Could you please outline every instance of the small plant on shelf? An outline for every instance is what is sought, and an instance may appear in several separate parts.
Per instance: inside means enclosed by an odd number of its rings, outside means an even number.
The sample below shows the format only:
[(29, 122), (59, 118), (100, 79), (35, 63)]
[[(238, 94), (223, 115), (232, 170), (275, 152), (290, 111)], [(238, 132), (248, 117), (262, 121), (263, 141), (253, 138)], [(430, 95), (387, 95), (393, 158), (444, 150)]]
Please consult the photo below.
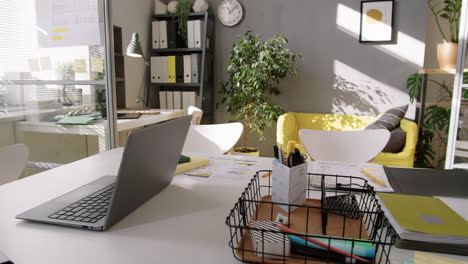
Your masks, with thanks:
[(297, 72), (295, 64), (300, 55), (293, 53), (287, 46), (288, 41), (284, 36), (277, 34), (265, 41), (261, 37), (248, 29), (233, 46), (230, 59), (227, 66), (227, 80), (221, 83), (221, 88), (220, 92), (222, 96), (220, 103), (225, 106), (226, 111), (233, 115), (235, 120), (241, 122), (244, 126), (244, 147), (240, 149), (240, 152), (249, 152), (256, 151), (249, 147), (249, 136), (251, 132), (256, 132), (262, 141), (264, 138), (264, 129), (271, 126), (284, 111), (281, 107), (271, 102), (271, 95), (280, 95), (280, 91), (277, 86), (281, 80), (289, 76), (295, 76)]
[(187, 43), (187, 24), (188, 18), (191, 8), (191, 4), (190, 0), (182, 0), (177, 3), (175, 17), (177, 18), (178, 26), (178, 33)]

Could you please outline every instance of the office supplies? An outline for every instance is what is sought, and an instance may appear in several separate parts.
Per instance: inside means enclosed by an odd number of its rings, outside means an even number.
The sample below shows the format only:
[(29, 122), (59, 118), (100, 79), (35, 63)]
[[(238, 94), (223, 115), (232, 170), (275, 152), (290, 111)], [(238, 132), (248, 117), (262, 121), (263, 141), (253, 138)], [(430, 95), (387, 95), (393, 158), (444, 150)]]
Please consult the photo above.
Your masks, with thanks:
[(281, 164), (285, 165), (285, 161), (283, 152), (282, 147), (278, 147), (278, 152), (279, 160)]
[(176, 58), (176, 83), (184, 83), (184, 63), (183, 56), (181, 55), (177, 55)]
[(167, 21), (159, 21), (159, 32), (160, 48), (163, 49), (168, 48), (167, 37)]
[(280, 208), (287, 212), (296, 210), (298, 206), (291, 206), (288, 204), (298, 205), (302, 205), (306, 198), (307, 176), (307, 163), (301, 164), (293, 167), (289, 167), (281, 163), (273, 161), (272, 176), (272, 198), (273, 202), (277, 203)]
[(160, 82), (160, 75), (158, 71), (159, 58), (154, 56), (153, 55), (150, 59), (150, 69), (151, 77), (150, 75), (151, 81), (152, 83), (156, 83)]
[(275, 145), (274, 147), (273, 145), (273, 150), (274, 158), (279, 160), (278, 149), (279, 148)]
[(288, 225), (289, 221), (288, 217), (283, 215), (284, 214), (278, 213), (276, 217), (275, 221), (283, 225)]
[(400, 238), (404, 240), (409, 240), (433, 243), (448, 244), (455, 244), (464, 245), (468, 244), (468, 223), (459, 215), (443, 202), (436, 198), (431, 197), (394, 194), (379, 193), (378, 198), (380, 202), (382, 209)]
[(160, 58), (160, 62), (161, 78), (161, 82), (163, 83), (167, 83), (169, 82), (168, 75), (168, 57), (166, 56), (161, 56)]
[[(350, 241), (334, 238), (330, 238), (323, 235), (323, 238), (317, 237), (312, 237), (315, 239), (327, 245), (330, 243), (330, 247), (331, 246), (344, 251), (350, 254), (352, 250), (353, 255), (355, 255), (366, 258), (374, 258), (376, 253), (375, 249), (372, 245), (372, 243), (368, 242)], [(296, 246), (301, 246), (307, 248), (318, 249), (322, 250), (322, 256), (327, 254), (323, 252), (323, 251), (328, 249), (326, 248), (322, 247), (313, 243), (309, 242), (302, 238), (298, 236), (294, 235), (288, 235), (293, 249)]]
[(84, 125), (88, 124), (92, 121), (96, 119), (96, 117), (90, 116), (67, 116), (56, 122), (56, 124), (61, 125)]
[(320, 247), (325, 248), (329, 250), (347, 257), (350, 257), (354, 259), (368, 263), (369, 261), (360, 257), (355, 255), (351, 255), (351, 254), (345, 251), (332, 246), (326, 243), (324, 243), (314, 238), (305, 236), (302, 234), (290, 228), (288, 228), (278, 224), (274, 226), (278, 227), (281, 231), (288, 233), (293, 234), (297, 236), (315, 244)]
[(173, 91), (173, 97), (174, 103), (173, 107), (175, 107), (172, 109), (183, 109), (182, 106), (182, 92), (180, 91)]
[(183, 57), (184, 65), (183, 63), (184, 73), (184, 83), (190, 83), (192, 82), (191, 73), (192, 75), (191, 62), (191, 55), (184, 55)]
[(117, 119), (138, 119), (141, 115), (140, 113), (117, 113)]
[(167, 59), (167, 74), (168, 74), (167, 78), (168, 78), (167, 82), (170, 83), (176, 83), (176, 57), (174, 56), (168, 56)]
[(168, 109), (174, 109), (174, 92), (172, 91), (166, 91), (167, 108)]
[(177, 39), (177, 25), (175, 20), (170, 20), (168, 21), (167, 22), (167, 48), (175, 48), (178, 46), (176, 45)]
[(296, 141), (292, 140), (288, 140), (286, 151), (288, 153), (290, 153), (294, 151), (296, 143)]
[(202, 20), (194, 20), (193, 22), (194, 40), (194, 47), (197, 48), (201, 48), (203, 44), (203, 34), (204, 21)]
[(362, 174), (363, 173), (367, 176), (373, 180), (377, 183), (385, 187), (386, 186), (385, 183), (380, 180), (374, 176), (366, 170), (365, 169), (361, 169)]
[(198, 102), (198, 95), (197, 97), (196, 92), (183, 92), (183, 96), (182, 94), (183, 100), (183, 105), (186, 105), (188, 109), (188, 106), (196, 106), (198, 105), (197, 100)]
[(272, 172), (267, 172), (263, 174), (262, 177), (265, 178), (271, 176)]
[[(466, 186), (468, 186), (468, 171), (461, 169), (446, 170), (434, 169), (410, 168), (384, 167), (387, 176), (396, 193), (412, 195), (435, 196), (464, 197), (468, 197), (468, 194)], [(422, 182), (424, 186), (422, 189)]]
[(179, 164), (186, 163), (191, 161), (191, 158), (189, 156), (181, 155), (180, 156), (178, 163)]
[(152, 24), (152, 48), (154, 49), (158, 49), (160, 48), (159, 41), (159, 25), (158, 21), (153, 21)]
[(160, 109), (167, 109), (167, 104), (166, 91), (160, 91), (159, 93)]
[(42, 204), (16, 216), (15, 218), (45, 223), (102, 231), (107, 229), (129, 214), (143, 203), (164, 189), (172, 180), (180, 154), (191, 120), (190, 115), (160, 123), (134, 131), (129, 135), (117, 176), (104, 176), (66, 194)]
[(193, 20), (188, 20), (187, 23), (187, 40), (188, 48), (195, 48), (194, 37), (195, 39), (194, 32), (194, 24)]
[[(250, 234), (252, 241), (252, 245), (255, 251), (256, 256), (260, 258), (271, 259), (280, 259), (284, 256), (289, 256), (290, 252), (290, 245), (288, 237), (280, 233), (280, 228), (277, 227), (278, 223), (271, 221), (252, 221), (251, 225)], [(265, 232), (261, 230), (273, 231), (275, 232)]]
[(201, 54), (198, 54), (195, 53), (191, 54), (191, 64), (192, 82), (194, 83), (198, 83), (200, 82), (200, 78), (199, 76), (201, 63), (200, 58), (201, 60)]
[(326, 259), (330, 264), (330, 262), (335, 263), (347, 263), (354, 264), (358, 262), (354, 259), (332, 252), (328, 251), (328, 252), (324, 254), (323, 250), (318, 249), (306, 246), (303, 245), (305, 244), (297, 244), (299, 243), (294, 244), (293, 245), (291, 241), (291, 253), (306, 256), (311, 258), (309, 259), (317, 259), (321, 260), (322, 259)]
[(352, 194), (346, 194), (342, 195), (330, 196), (325, 197), (327, 206), (327, 212), (339, 215), (345, 216), (352, 219), (359, 219), (360, 216), (359, 211), (359, 206), (356, 197)]
[[(205, 158), (194, 156), (189, 156), (190, 160), (189, 162), (183, 163), (178, 164), (176, 170), (175, 175), (183, 173), (197, 169), (210, 164), (210, 160)], [(198, 174), (200, 175), (195, 175), (198, 176), (202, 176), (207, 177), (211, 175), (206, 176)], [(191, 176), (196, 176), (192, 174)]]

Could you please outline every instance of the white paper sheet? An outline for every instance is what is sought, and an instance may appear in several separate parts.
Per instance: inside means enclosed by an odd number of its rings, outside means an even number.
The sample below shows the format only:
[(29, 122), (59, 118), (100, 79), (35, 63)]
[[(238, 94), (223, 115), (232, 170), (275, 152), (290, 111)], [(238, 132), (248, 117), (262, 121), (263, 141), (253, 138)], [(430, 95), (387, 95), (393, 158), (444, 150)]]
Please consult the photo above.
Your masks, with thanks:
[(231, 178), (248, 177), (252, 177), (257, 169), (256, 167), (257, 161), (248, 159), (243, 159), (236, 156), (229, 156), (225, 155), (227, 156), (217, 157), (213, 156), (207, 157), (210, 161), (210, 164), (206, 166), (186, 172), (184, 175), (192, 176), (207, 177), (218, 177)]

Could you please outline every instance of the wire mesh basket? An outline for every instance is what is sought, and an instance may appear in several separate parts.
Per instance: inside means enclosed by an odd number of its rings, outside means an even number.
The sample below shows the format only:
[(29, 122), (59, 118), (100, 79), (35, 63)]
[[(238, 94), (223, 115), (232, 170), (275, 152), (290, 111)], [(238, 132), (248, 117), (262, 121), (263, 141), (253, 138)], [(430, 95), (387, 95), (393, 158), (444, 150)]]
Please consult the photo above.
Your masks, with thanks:
[[(226, 224), (229, 228), (230, 236), (229, 244), (236, 259), (248, 263), (379, 263), (390, 263), (389, 255), (395, 240), (395, 234), (379, 205), (373, 188), (365, 179), (349, 176), (308, 174), (305, 204), (288, 204), (276, 203), (272, 201), (272, 177), (264, 178), (260, 176), (272, 172), (268, 170), (257, 171), (226, 219)], [(292, 233), (279, 230), (276, 225), (279, 213), (288, 219), (284, 226), (299, 233)], [(281, 209), (278, 205), (287, 205), (288, 210)]]

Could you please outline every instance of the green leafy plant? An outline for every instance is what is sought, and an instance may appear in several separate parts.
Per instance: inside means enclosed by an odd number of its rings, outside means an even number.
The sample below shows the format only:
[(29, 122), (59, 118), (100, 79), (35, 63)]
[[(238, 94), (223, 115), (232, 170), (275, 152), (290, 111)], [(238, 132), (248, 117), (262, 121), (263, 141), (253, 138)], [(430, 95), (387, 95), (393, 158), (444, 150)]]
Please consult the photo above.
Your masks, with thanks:
[(221, 83), (221, 91), (222, 97), (220, 102), (224, 105), (226, 111), (233, 115), (235, 120), (241, 122), (244, 126), (244, 146), (243, 151), (248, 153), (249, 135), (252, 131), (259, 135), (262, 141), (264, 138), (264, 129), (271, 126), (284, 111), (281, 107), (271, 102), (271, 96), (281, 94), (278, 85), (281, 80), (289, 76), (296, 76), (297, 70), (295, 64), (297, 58), (301, 58), (301, 56), (292, 52), (287, 46), (288, 41), (284, 36), (277, 34), (265, 41), (260, 36), (249, 29), (233, 45), (230, 59), (227, 66), (227, 80)]
[[(429, 6), (431, 11), (435, 18), (437, 26), (440, 32), (445, 43), (449, 42), (458, 43), (459, 21), (460, 20), (461, 0), (427, 0)], [(449, 24), (449, 39), (442, 29), (441, 24), (439, 18), (447, 20)]]
[(190, 0), (182, 0), (177, 3), (176, 8), (176, 16), (178, 24), (178, 33), (187, 43), (187, 24), (189, 13), (191, 8), (191, 4)]

